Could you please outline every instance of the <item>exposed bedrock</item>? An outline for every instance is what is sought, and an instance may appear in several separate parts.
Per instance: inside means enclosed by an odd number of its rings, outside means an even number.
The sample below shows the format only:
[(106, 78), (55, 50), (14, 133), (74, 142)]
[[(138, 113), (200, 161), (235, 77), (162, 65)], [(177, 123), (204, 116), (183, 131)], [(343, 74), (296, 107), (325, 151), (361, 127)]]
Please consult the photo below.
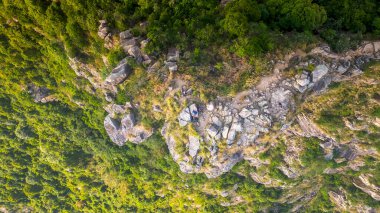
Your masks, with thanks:
[(136, 118), (135, 108), (128, 102), (124, 105), (110, 104), (105, 108), (109, 115), (107, 115), (104, 121), (104, 126), (108, 135), (112, 141), (116, 144), (120, 146), (124, 145), (127, 141), (138, 144), (144, 141), (152, 135), (152, 130), (147, 128), (140, 124)]
[[(299, 102), (309, 95), (324, 92), (332, 82), (342, 81), (362, 73), (363, 66), (370, 61), (380, 59), (380, 42), (365, 44), (355, 51), (351, 51), (340, 55), (331, 52), (327, 46), (316, 48), (304, 56), (295, 56), (291, 59), (294, 63), (280, 69), (275, 65), (277, 80), (269, 82), (261, 82), (259, 86), (240, 93), (233, 97), (221, 97), (209, 103), (203, 103), (189, 96), (184, 103), (191, 103), (184, 106), (180, 112), (177, 120), (168, 121), (162, 130), (162, 134), (166, 140), (171, 154), (180, 167), (181, 171), (188, 173), (205, 173), (208, 178), (215, 178), (230, 170), (235, 164), (244, 159), (252, 159), (254, 155), (263, 150), (263, 145), (259, 139), (271, 132), (280, 132), (287, 129)], [(326, 135), (305, 116), (299, 115), (297, 120), (303, 130), (302, 137), (317, 137), (325, 141), (326, 151), (326, 159), (331, 159), (333, 149), (339, 149), (342, 157), (348, 160), (354, 159), (357, 154), (354, 148), (335, 146), (334, 139)], [(300, 71), (293, 77), (282, 76), (282, 70), (291, 69)], [(282, 167), (280, 169), (289, 177), (293, 178), (298, 176), (290, 168)], [(289, 61), (280, 61), (281, 64), (290, 64)], [(184, 133), (185, 137), (180, 137), (178, 132)]]

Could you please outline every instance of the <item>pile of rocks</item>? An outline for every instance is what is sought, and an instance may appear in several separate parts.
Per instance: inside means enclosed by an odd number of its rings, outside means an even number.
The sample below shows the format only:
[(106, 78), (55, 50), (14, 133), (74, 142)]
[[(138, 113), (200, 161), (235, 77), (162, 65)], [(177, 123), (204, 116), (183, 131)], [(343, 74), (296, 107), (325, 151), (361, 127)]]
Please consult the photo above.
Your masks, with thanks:
[(108, 26), (108, 24), (106, 20), (100, 20), (99, 22), (100, 24), (98, 28), (98, 36), (102, 39), (104, 39), (104, 46), (108, 49), (112, 49), (114, 46), (114, 41), (113, 41), (111, 29)]
[[(268, 133), (275, 120), (281, 120), (288, 111), (293, 102), (290, 90), (282, 89), (275, 89), (270, 93), (265, 93), (254, 90), (249, 92), (242, 103), (238, 98), (230, 100), (223, 99), (206, 104), (206, 107), (198, 107), (194, 104), (189, 105), (182, 110), (178, 117), (179, 126), (183, 127), (192, 122), (199, 135), (196, 143), (194, 141), (190, 135), (187, 147), (189, 151), (185, 153), (176, 153), (183, 156), (178, 158), (181, 170), (188, 173), (195, 172), (203, 172), (209, 177), (216, 177), (228, 171), (238, 162), (242, 160), (244, 147), (252, 145), (261, 133)], [(197, 150), (204, 145), (209, 152), (204, 156), (202, 156), (202, 162), (207, 160), (209, 167), (200, 167), (199, 160), (199, 156), (196, 156)], [(170, 138), (171, 143), (176, 143), (173, 137), (166, 132), (163, 137)], [(220, 150), (220, 147), (226, 147), (228, 150)], [(200, 108), (205, 110), (197, 110)], [(191, 145), (196, 144), (196, 146)]]
[[(247, 156), (243, 154), (247, 147), (259, 144), (255, 143), (259, 137), (271, 131), (275, 122), (282, 126), (281, 131), (286, 130), (289, 126), (287, 116), (289, 112), (295, 112), (295, 100), (312, 93), (318, 93), (324, 91), (331, 82), (344, 80), (349, 76), (353, 76), (361, 72), (364, 63), (375, 58), (376, 54), (380, 49), (380, 44), (372, 55), (358, 56), (354, 54), (349, 57), (337, 57), (331, 53), (328, 58), (319, 51), (311, 51), (311, 55), (304, 61), (300, 60), (294, 67), (303, 70), (301, 74), (290, 78), (280, 78), (276, 81), (271, 83), (264, 89), (255, 88), (245, 91), (233, 98), (220, 98), (208, 104), (199, 103), (198, 106), (192, 105), (185, 107), (178, 116), (179, 126), (183, 127), (192, 122), (197, 132), (197, 142), (192, 138), (185, 139), (185, 142), (176, 140), (169, 132), (174, 131), (163, 131), (163, 136), (175, 147), (180, 145), (179, 143), (186, 143), (186, 152), (181, 153), (175, 152), (176, 160), (182, 171), (187, 173), (198, 172), (204, 173), (209, 177), (216, 177), (228, 171), (238, 162)], [(323, 133), (308, 119), (304, 116), (300, 116), (298, 120), (305, 137), (318, 137), (325, 141), (321, 145), (325, 149), (326, 159), (333, 159), (333, 150), (341, 148), (335, 144), (334, 140)], [(299, 175), (291, 167), (283, 166), (279, 169), (289, 177), (294, 178)], [(343, 158), (349, 161), (355, 159), (356, 153), (348, 151), (342, 154)], [(200, 166), (197, 149), (209, 150), (201, 156), (203, 164)], [(177, 58), (175, 51), (171, 51), (170, 57)], [(192, 112), (192, 108), (196, 108), (196, 120)], [(174, 125), (166, 125), (167, 129)], [(310, 72), (310, 67), (314, 67)]]
[(170, 48), (167, 55), (167, 58), (165, 62), (166, 67), (170, 70), (169, 71), (173, 72), (178, 70), (178, 66), (177, 63), (179, 60), (179, 51), (175, 48)]
[(107, 115), (104, 121), (104, 126), (108, 135), (114, 143), (120, 146), (124, 145), (128, 141), (138, 144), (144, 141), (153, 134), (151, 129), (146, 129), (145, 127), (138, 123), (135, 117), (134, 107), (128, 101), (125, 105), (121, 105), (111, 104), (105, 108), (109, 115)]
[(125, 30), (127, 31), (124, 31), (119, 34), (120, 44), (124, 51), (126, 53), (133, 57), (138, 63), (142, 63), (146, 65), (147, 65), (151, 64), (152, 60), (147, 54), (143, 51), (146, 46), (148, 42), (148, 40), (141, 40), (141, 38), (137, 37), (133, 37), (133, 36), (130, 30)]

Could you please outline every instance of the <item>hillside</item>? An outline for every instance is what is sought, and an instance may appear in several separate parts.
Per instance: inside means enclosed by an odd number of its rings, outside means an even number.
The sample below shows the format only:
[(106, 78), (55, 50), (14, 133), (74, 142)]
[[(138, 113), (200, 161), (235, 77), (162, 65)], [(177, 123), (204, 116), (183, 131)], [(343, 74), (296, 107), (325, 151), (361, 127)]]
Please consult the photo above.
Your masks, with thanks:
[(230, 1), (182, 0), (159, 1), (141, 0), (99, 1), (77, 0), (54, 1), (35, 0), (0, 1), (0, 69), (0, 200), (0, 212), (380, 212), (380, 3), (375, 0), (290, 0), (234, 0)]

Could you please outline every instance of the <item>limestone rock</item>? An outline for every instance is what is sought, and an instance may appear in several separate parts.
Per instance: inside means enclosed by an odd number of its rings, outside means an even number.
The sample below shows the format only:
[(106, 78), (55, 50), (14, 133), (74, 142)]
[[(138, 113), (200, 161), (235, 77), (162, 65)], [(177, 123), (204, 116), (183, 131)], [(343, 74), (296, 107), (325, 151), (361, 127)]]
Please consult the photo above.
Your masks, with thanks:
[(143, 58), (140, 48), (136, 46), (133, 46), (129, 47), (127, 51), (129, 55), (130, 55), (135, 58), (135, 60), (139, 63), (143, 62)]
[(370, 183), (369, 178), (372, 176), (368, 174), (361, 174), (358, 179), (356, 179), (353, 183), (356, 187), (360, 189), (369, 195), (374, 199), (378, 201), (380, 201), (380, 187), (373, 185), (375, 184)]
[(322, 140), (324, 140), (330, 137), (325, 134), (318, 126), (305, 115), (303, 114), (301, 114), (297, 116), (297, 120), (300, 127), (302, 131), (303, 131), (301, 135), (305, 137), (316, 137)]
[(127, 40), (132, 38), (133, 36), (131, 32), (129, 31), (131, 30), (128, 30), (124, 31), (119, 34), (120, 40), (122, 42), (127, 41)]
[(112, 36), (111, 30), (108, 26), (108, 24), (106, 20), (100, 20), (99, 22), (100, 24), (98, 28), (98, 36), (105, 41), (104, 46), (109, 49), (113, 48), (114, 46), (114, 42)]
[(243, 108), (239, 114), (242, 118), (246, 118), (252, 115), (252, 112), (249, 110), (245, 108)]
[(226, 139), (228, 135), (229, 129), (227, 126), (224, 126), (222, 130), (222, 136), (225, 140)]
[(231, 170), (234, 165), (239, 162), (243, 159), (243, 155), (241, 152), (237, 152), (225, 158), (224, 161), (220, 161), (223, 163), (217, 163), (212, 166), (215, 166), (205, 171), (206, 176), (209, 178), (215, 178)]
[(107, 115), (104, 121), (104, 126), (107, 133), (112, 141), (116, 144), (120, 146), (124, 145), (126, 141), (126, 137), (124, 136), (120, 130), (120, 123), (118, 123), (118, 121), (110, 117), (112, 116), (108, 115)]
[(167, 61), (170, 62), (178, 62), (179, 60), (179, 52), (176, 48), (172, 48), (170, 49), (169, 50), (167, 56)]
[(170, 70), (168, 71), (174, 72), (178, 70), (178, 66), (177, 63), (179, 60), (179, 51), (177, 49), (173, 48), (170, 48), (167, 55), (167, 59), (165, 63), (166, 67)]
[(211, 138), (212, 138), (216, 137), (219, 132), (219, 127), (214, 124), (213, 124), (211, 125), (210, 125), (208, 129), (207, 130), (207, 131)]
[(328, 193), (330, 199), (338, 208), (339, 209), (344, 211), (348, 211), (350, 209), (351, 205), (349, 201), (348, 201), (345, 193), (344, 192), (344, 191), (339, 190), (338, 192), (330, 191)]
[(283, 174), (284, 174), (289, 178), (293, 179), (298, 177), (300, 174), (295, 171), (296, 170), (290, 167), (282, 166), (281, 166), (277, 168), (279, 169), (279, 170), (283, 172)]
[(161, 67), (162, 65), (160, 61), (156, 61), (156, 62), (149, 67), (148, 67), (147, 71), (150, 72), (154, 72), (158, 71)]
[(190, 112), (191, 116), (191, 120), (197, 121), (195, 120), (197, 120), (199, 116), (198, 107), (197, 108), (196, 104), (191, 104), (189, 107)]
[(198, 119), (199, 113), (198, 108), (196, 104), (192, 104), (188, 107), (184, 108), (181, 112), (178, 117), (178, 119), (180, 126), (185, 126), (190, 122), (196, 122)]
[(341, 74), (345, 73), (348, 70), (350, 66), (350, 61), (346, 60), (341, 60), (340, 59), (339, 64), (337, 68), (337, 71)]
[(215, 107), (214, 108), (214, 104), (215, 103), (211, 102), (207, 104), (206, 107), (208, 111), (213, 111)]
[(104, 122), (104, 126), (108, 135), (112, 141), (116, 144), (120, 146), (124, 145), (128, 141), (138, 144), (144, 141), (153, 134), (152, 130), (147, 129), (138, 123), (135, 117), (133, 110), (133, 106), (127, 103), (126, 105), (120, 105), (112, 104), (106, 107), (106, 109), (110, 114), (106, 116)]
[(234, 141), (236, 137), (237, 133), (235, 129), (231, 129), (228, 134), (227, 140), (227, 144), (229, 145), (233, 144)]
[(122, 131), (126, 131), (125, 132), (132, 129), (134, 127), (136, 123), (135, 118), (133, 114), (134, 113), (129, 113), (127, 114), (123, 117), (121, 121), (121, 125)]
[(169, 70), (169, 71), (174, 72), (178, 70), (178, 66), (177, 66), (176, 62), (172, 62), (168, 61), (170, 62), (166, 62), (166, 65)]
[(319, 81), (319, 80), (327, 74), (329, 69), (328, 68), (326, 65), (317, 65), (319, 66), (315, 67), (314, 71), (312, 73), (312, 81), (315, 82)]
[(307, 72), (303, 72), (297, 80), (296, 80), (298, 84), (302, 87), (303, 87), (307, 86), (310, 82), (310, 77), (308, 73)]
[(132, 69), (128, 63), (127, 58), (125, 58), (112, 70), (111, 74), (107, 77), (105, 81), (113, 85), (117, 85), (125, 81), (126, 79), (132, 71)]
[(34, 102), (46, 103), (48, 102), (57, 101), (55, 100), (57, 99), (50, 95), (50, 91), (48, 88), (44, 87), (39, 87), (31, 83), (27, 85), (29, 95), (30, 94), (34, 100)]
[[(304, 101), (307, 95), (318, 93), (326, 89), (331, 82), (341, 81), (348, 78), (354, 69), (360, 70), (360, 66), (368, 60), (364, 58), (357, 59), (354, 53), (346, 54), (335, 54), (325, 47), (312, 50), (301, 58), (297, 58), (294, 63), (290, 65), (289, 61), (274, 66), (276, 71), (276, 76), (267, 78), (254, 88), (240, 92), (234, 97), (219, 97), (215, 100), (206, 104), (206, 110), (190, 105), (185, 107), (178, 115), (178, 120), (181, 126), (185, 126), (190, 122), (194, 122), (192, 127), (199, 137), (199, 148), (195, 139), (190, 137), (193, 133), (186, 135), (177, 142), (188, 145), (189, 151), (176, 152), (175, 147), (182, 144), (177, 144), (176, 137), (176, 126), (169, 122), (165, 124), (170, 130), (163, 134), (173, 159), (179, 164), (181, 171), (188, 173), (204, 173), (211, 178), (216, 177), (228, 171), (233, 165), (242, 160), (243, 152), (246, 159), (257, 158), (259, 153), (270, 147), (272, 138), (271, 136), (284, 133), (288, 137), (298, 136), (309, 137), (317, 137), (321, 139), (321, 146), (324, 150), (325, 159), (332, 159), (338, 154), (341, 159), (347, 162), (347, 168), (341, 169), (326, 169), (325, 173), (336, 173), (343, 172), (349, 169), (357, 171), (362, 164), (357, 160), (357, 156), (367, 155), (355, 146), (339, 144), (332, 138), (321, 130), (311, 119), (304, 115), (297, 116), (299, 126), (291, 125), (294, 120), (290, 115), (296, 112), (295, 108), (299, 101)], [(297, 163), (302, 164), (299, 160), (300, 148), (287, 149), (284, 158), (285, 163), (278, 168), (291, 179), (300, 176)], [(181, 104), (201, 100), (188, 92), (188, 86), (182, 87), (181, 96), (168, 94), (168, 98), (173, 98)], [(300, 69), (305, 69), (311, 65), (317, 66), (312, 73), (305, 72), (295, 77), (287, 78), (287, 74), (282, 76), (280, 71), (296, 66)], [(177, 66), (180, 54), (175, 50), (170, 50), (168, 54), (165, 69), (170, 65)], [(253, 175), (256, 180), (271, 186), (280, 186), (282, 182), (275, 180), (269, 180)], [(310, 200), (319, 189), (313, 189), (304, 196), (294, 196), (295, 201), (305, 199)], [(306, 58), (307, 62), (302, 62), (302, 58)], [(269, 131), (273, 131), (273, 135), (268, 135)], [(198, 151), (202, 149), (202, 155), (199, 155)], [(299, 209), (303, 205), (293, 208)]]
[(292, 104), (293, 104), (293, 100), (291, 91), (287, 90), (283, 88), (277, 88), (271, 95), (271, 113), (274, 117), (279, 118), (286, 115), (289, 111)]
[(180, 126), (186, 126), (188, 122), (191, 122), (191, 115), (190, 110), (187, 106), (185, 109), (183, 109), (179, 115), (178, 119), (179, 121)]
[(191, 157), (195, 157), (198, 152), (198, 151), (200, 147), (200, 142), (198, 137), (193, 136), (189, 136), (189, 154)]

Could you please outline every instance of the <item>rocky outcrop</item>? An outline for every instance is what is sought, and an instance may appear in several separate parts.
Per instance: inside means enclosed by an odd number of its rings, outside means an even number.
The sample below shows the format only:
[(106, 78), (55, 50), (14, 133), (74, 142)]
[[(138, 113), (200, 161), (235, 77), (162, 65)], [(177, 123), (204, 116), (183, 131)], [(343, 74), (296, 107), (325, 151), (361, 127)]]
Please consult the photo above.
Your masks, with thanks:
[(336, 205), (339, 210), (347, 211), (349, 210), (351, 205), (349, 201), (347, 200), (346, 193), (342, 190), (344, 189), (340, 189), (340, 190), (336, 192), (332, 191), (329, 191), (328, 194), (331, 201)]
[(376, 211), (377, 210), (368, 206), (362, 205), (354, 205), (349, 201), (347, 197), (347, 193), (343, 188), (339, 188), (339, 190), (333, 191), (329, 191), (328, 193), (330, 201), (333, 203), (338, 211), (349, 212), (356, 212), (371, 213), (375, 213)]
[(374, 199), (378, 201), (380, 201), (380, 187), (375, 185), (369, 182), (371, 181), (369, 180), (371, 176), (370, 174), (361, 174), (353, 183), (356, 187), (360, 189), (369, 195)]
[(124, 52), (130, 55), (135, 58), (138, 63), (141, 63), (143, 60), (141, 51), (138, 45), (139, 45), (139, 39), (133, 36), (129, 29), (125, 31), (121, 32), (119, 35), (120, 42), (120, 46), (123, 48)]
[(112, 35), (111, 29), (108, 25), (107, 21), (105, 20), (100, 20), (99, 22), (100, 24), (98, 28), (98, 35), (100, 38), (104, 40), (104, 45), (107, 49), (111, 49), (114, 48), (115, 45), (114, 42)]
[(106, 107), (106, 111), (110, 114), (106, 116), (104, 122), (104, 126), (108, 135), (112, 141), (116, 144), (120, 146), (124, 145), (127, 141), (138, 144), (144, 141), (152, 135), (152, 130), (146, 128), (139, 123), (135, 117), (134, 107), (129, 103), (124, 104), (126, 105), (121, 105), (111, 104)]
[(56, 99), (52, 94), (51, 96), (50, 91), (48, 88), (44, 87), (39, 87), (31, 83), (27, 85), (28, 93), (31, 95), (35, 102), (44, 103), (46, 103), (56, 101)]
[[(377, 52), (372, 52), (361, 50), (345, 55), (338, 55), (330, 52), (325, 48), (316, 48), (303, 58), (298, 56), (297, 63), (289, 67), (282, 67), (282, 70), (292, 68), (304, 71), (300, 74), (290, 78), (277, 77), (275, 81), (260, 83), (260, 87), (241, 92), (232, 98), (220, 97), (211, 103), (201, 103), (185, 106), (178, 115), (177, 124), (168, 124), (163, 135), (169, 146), (176, 147), (186, 146), (185, 151), (176, 151), (173, 159), (179, 164), (182, 171), (186, 173), (204, 173), (210, 178), (216, 177), (228, 171), (238, 162), (247, 157), (245, 151), (249, 147), (258, 146), (258, 138), (262, 137), (272, 131), (279, 131), (273, 126), (281, 126), (280, 131), (288, 129), (288, 114), (294, 112), (296, 105), (296, 100), (303, 100), (307, 95), (323, 92), (331, 82), (344, 80), (361, 72), (364, 63), (379, 57)], [(333, 150), (341, 147), (335, 145), (334, 139), (325, 134), (309, 119), (304, 115), (298, 115), (298, 122), (302, 131), (297, 134), (308, 137), (319, 137), (322, 141), (321, 146), (325, 149), (326, 159), (333, 159)], [(199, 149), (208, 150), (197, 156), (194, 151), (189, 152), (189, 136), (181, 139), (175, 137), (176, 132), (170, 129), (178, 126), (185, 132), (189, 125), (196, 130), (196, 137), (202, 141)], [(296, 178), (299, 174), (291, 167), (283, 165), (278, 168), (290, 178)], [(345, 160), (352, 161), (357, 156), (356, 152), (348, 151), (342, 155)], [(168, 61), (175, 61), (178, 55), (174, 50), (167, 57)], [(196, 116), (193, 116), (191, 106), (195, 106)], [(277, 67), (277, 76), (281, 70)], [(191, 101), (191, 96), (184, 98)], [(310, 67), (314, 67), (310, 72)]]
[(117, 91), (116, 87), (110, 84), (104, 82), (98, 71), (95, 68), (95, 67), (90, 64), (87, 64), (83, 63), (76, 58), (69, 58), (69, 64), (70, 66), (74, 71), (78, 77), (81, 77), (87, 79), (90, 83), (94, 90), (100, 89), (101, 90), (106, 94), (106, 93), (110, 93), (115, 94)]
[(118, 65), (114, 68), (110, 74), (106, 79), (105, 82), (115, 86), (125, 81), (132, 71), (132, 69), (128, 62), (127, 58), (125, 58), (121, 61), (120, 61)]
[(178, 70), (178, 66), (177, 63), (179, 60), (179, 52), (176, 48), (172, 48), (170, 49), (169, 49), (165, 63), (165, 65), (168, 69), (169, 71), (173, 72)]
[(125, 30), (127, 31), (124, 31), (119, 34), (120, 44), (125, 53), (129, 55), (135, 59), (137, 63), (143, 63), (144, 65), (148, 65), (152, 63), (152, 58), (147, 54), (146, 54), (144, 50), (147, 45), (149, 41), (147, 40), (142, 40), (142, 39), (138, 37), (134, 37), (130, 30)]

